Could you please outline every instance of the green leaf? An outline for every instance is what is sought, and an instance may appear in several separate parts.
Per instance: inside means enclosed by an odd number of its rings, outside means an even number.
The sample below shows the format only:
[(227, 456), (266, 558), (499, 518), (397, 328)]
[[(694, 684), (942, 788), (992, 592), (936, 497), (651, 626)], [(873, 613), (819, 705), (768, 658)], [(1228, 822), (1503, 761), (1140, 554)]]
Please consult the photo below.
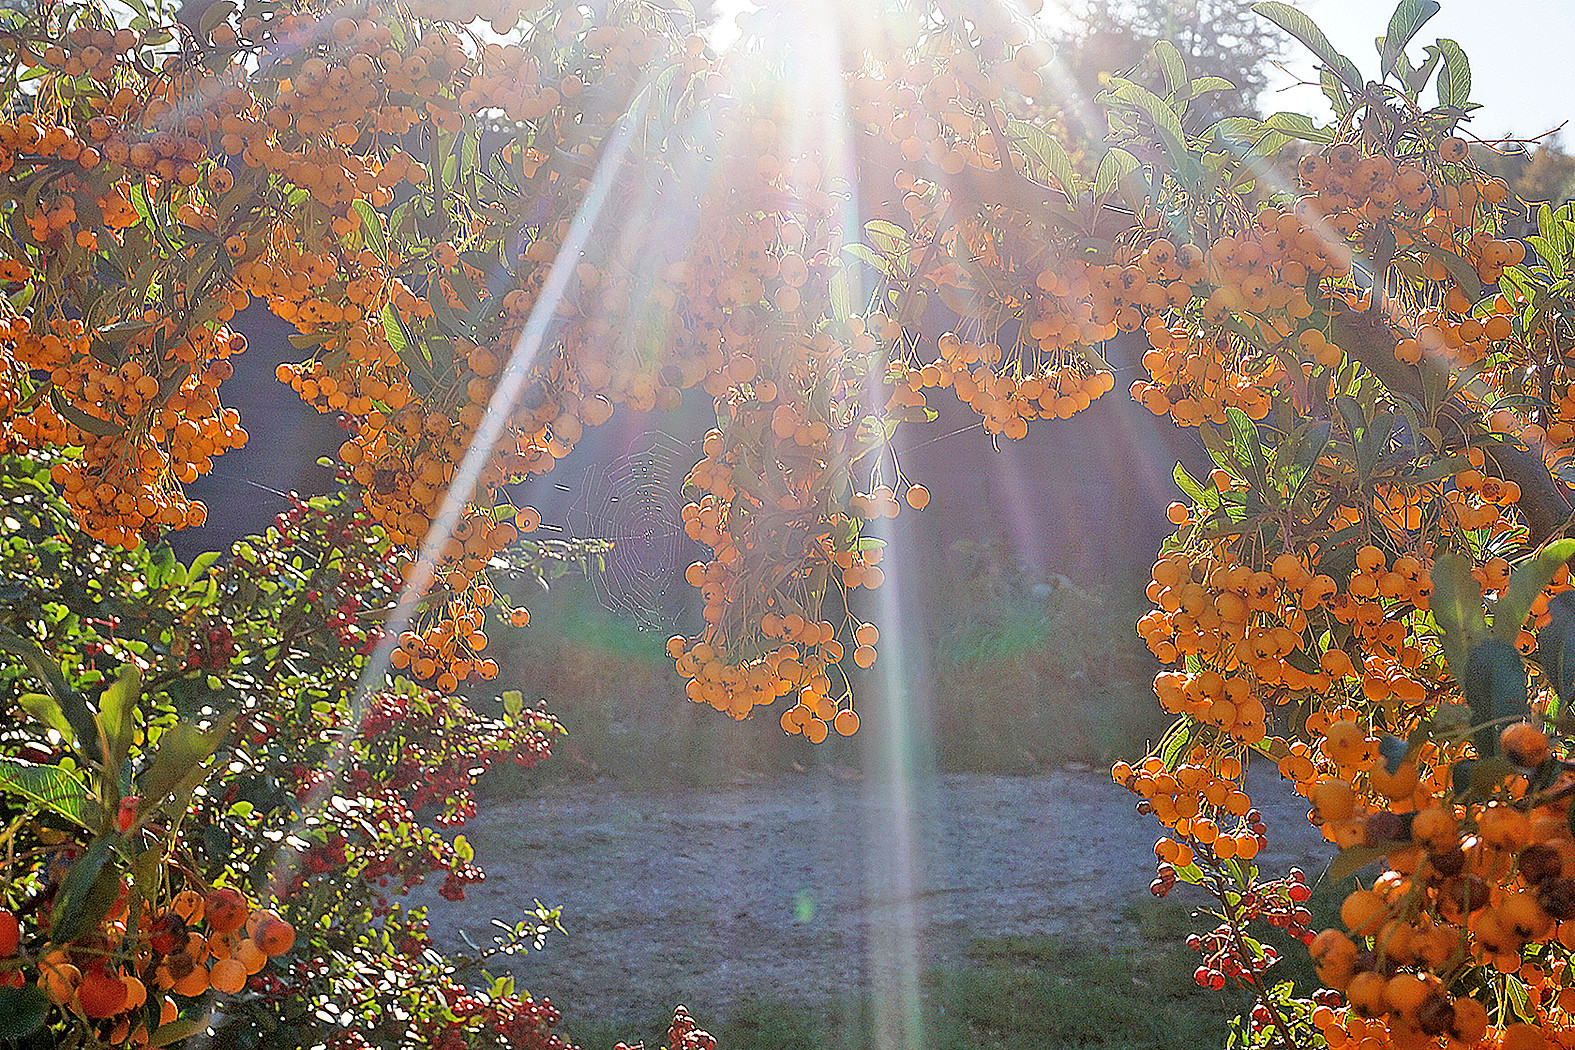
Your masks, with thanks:
[[(1195, 504), (1208, 505), (1209, 501), (1206, 491), (1186, 470), (1183, 464), (1178, 462), (1173, 470), (1173, 478), (1178, 486)], [(1217, 492), (1213, 504), (1218, 505)]]
[(1040, 162), (1046, 174), (1055, 180), (1062, 191), (1073, 197), (1079, 194), (1079, 181), (1069, 155), (1060, 141), (1051, 133), (1039, 126), (1013, 118), (1007, 120), (1004, 130), (1008, 138), (1016, 142), (1022, 149)]
[(57, 664), (35, 643), (0, 627), (0, 649), (20, 657), (29, 670), (42, 681), (49, 695), (27, 694), (23, 699), (24, 707), (30, 697), (38, 697), (28, 709), (34, 716), (62, 732), (69, 742), (73, 742), (92, 764), (100, 761), (96, 721), (85, 701), (65, 680)]
[(31, 692), (21, 694), (18, 700), (19, 706), (34, 719), (59, 733), (68, 745), (75, 746), (79, 740), (76, 730), (62, 708), (50, 695)]
[(87, 851), (73, 863), (63, 879), (55, 899), (52, 914), (51, 943), (68, 944), (86, 931), (97, 928), (115, 901), (119, 891), (119, 875), (114, 860), (114, 836), (101, 836), (94, 841)]
[(407, 347), (407, 341), (403, 325), (391, 305), (385, 305), (382, 314), (382, 318), (385, 335), (394, 351), (403, 357)]
[(1550, 601), (1548, 608), (1551, 621), (1537, 633), (1536, 659), (1558, 694), (1561, 706), (1567, 704), (1575, 692), (1575, 591), (1557, 593)]
[(33, 763), (9, 756), (0, 756), (0, 790), (19, 795), (89, 830), (96, 830), (101, 817), (92, 792), (74, 773), (54, 765)]
[(1256, 423), (1238, 408), (1227, 408), (1227, 417), (1232, 433), (1232, 444), (1237, 458), (1252, 470), (1248, 480), (1261, 491), (1266, 488), (1267, 476), (1267, 465), (1260, 440)]
[(41, 1028), (49, 1014), (51, 1003), (47, 996), (35, 985), (29, 984), (19, 988), (0, 988), (0, 1041), (20, 1040)]
[(1397, 848), (1397, 842), (1375, 845), (1357, 845), (1342, 850), (1332, 859), (1330, 864), (1320, 879), (1319, 883), (1337, 884), (1366, 867), (1382, 859)]
[(897, 276), (892, 261), (878, 254), (868, 246), (860, 243), (843, 245), (842, 251), (849, 256), (866, 264), (879, 274), (893, 278)]
[(1282, 111), (1272, 114), (1263, 121), (1264, 125), (1291, 137), (1313, 142), (1328, 143), (1334, 141), (1335, 134), (1334, 129), (1320, 126), (1310, 117), (1304, 114)]
[(829, 293), (832, 316), (839, 322), (847, 320), (853, 314), (853, 298), (846, 267), (838, 267), (832, 274), (829, 284)]
[(1438, 76), (1438, 92), (1440, 105), (1463, 108), (1469, 103), (1472, 81), (1469, 62), (1464, 52), (1454, 40), (1440, 38), (1436, 45), (1442, 56), (1442, 67)]
[(1288, 4), (1271, 0), (1263, 0), (1252, 5), (1252, 10), (1273, 22), (1307, 46), (1341, 82), (1353, 92), (1360, 92), (1364, 86), (1364, 80), (1354, 63), (1336, 50), (1310, 17)]
[(1467, 659), (1464, 672), (1460, 677), (1461, 691), (1472, 711), (1473, 723), (1479, 727), (1474, 736), (1479, 756), (1487, 757), (1496, 753), (1499, 733), (1507, 721), (1525, 717), (1528, 711), (1528, 685), (1524, 663), (1520, 653), (1511, 645), (1492, 638), (1473, 648)]
[(1118, 147), (1109, 150), (1099, 164), (1095, 178), (1093, 190), (1096, 202), (1108, 198), (1115, 190), (1124, 177), (1137, 169), (1139, 165), (1135, 157), (1125, 150)]
[(1140, 85), (1127, 83), (1106, 94), (1138, 109), (1149, 117), (1159, 136), (1161, 144), (1169, 153), (1173, 163), (1179, 163), (1186, 153), (1185, 137), (1177, 114), (1166, 102)]
[(360, 218), (363, 232), (364, 243), (381, 259), (387, 259), (387, 245), (382, 226), (381, 219), (375, 208), (367, 200), (358, 198), (352, 204)]
[(1351, 93), (1345, 89), (1334, 73), (1325, 68), (1319, 68), (1319, 81), (1321, 89), (1330, 102), (1338, 118), (1343, 122), (1353, 109)]
[(518, 717), (524, 706), (523, 696), (519, 690), (508, 690), (499, 695), (505, 711), (510, 717)]
[(196, 584), (203, 576), (222, 556), (222, 552), (210, 551), (199, 554), (193, 558), (188, 569), (188, 586)]
[(1509, 586), (1494, 607), (1493, 637), (1510, 645), (1514, 645), (1533, 603), (1560, 568), (1575, 556), (1575, 539), (1565, 538), (1546, 545), (1529, 558), (1517, 565), (1511, 574)]
[(1406, 77), (1408, 94), (1414, 101), (1431, 78), (1442, 57), (1442, 50), (1436, 46), (1428, 46), (1425, 50), (1427, 57), (1423, 64), (1410, 72)]
[(864, 227), (865, 232), (876, 251), (885, 256), (896, 256), (906, 251), (912, 241), (907, 231), (894, 223), (884, 220), (874, 219), (867, 222)]
[(1482, 299), (1483, 289), (1480, 277), (1475, 268), (1459, 255), (1440, 246), (1424, 242), (1424, 250), (1442, 265), (1470, 302), (1474, 304)]
[(1431, 612), (1441, 631), (1441, 643), (1447, 664), (1457, 676), (1462, 674), (1469, 655), (1479, 643), (1489, 637), (1481, 600), (1481, 588), (1471, 573), (1473, 564), (1470, 558), (1457, 551), (1447, 551), (1436, 558), (1431, 574), (1433, 592), (1430, 601)]
[(219, 719), (208, 730), (201, 730), (189, 721), (179, 721), (160, 737), (151, 764), (140, 780), (139, 786), (143, 801), (139, 809), (138, 823), (151, 814), (162, 811), (177, 820), (186, 812), (195, 789), (212, 771), (206, 764), (227, 737), (238, 713), (232, 712)]
[[(141, 695), (141, 672), (135, 663), (129, 661), (122, 666), (115, 681), (105, 688), (99, 699), (99, 711), (97, 720), (100, 742), (104, 758), (105, 788), (119, 785), (121, 768), (127, 759), (132, 741), (136, 705)], [(106, 804), (112, 799), (105, 795)]]
[(1167, 91), (1173, 98), (1179, 98), (1183, 95), (1196, 93), (1188, 89), (1195, 87), (1188, 78), (1183, 57), (1174, 44), (1170, 40), (1161, 39), (1154, 44), (1151, 51), (1165, 78)]
[(1184, 760), (1196, 733), (1196, 726), (1190, 718), (1183, 716), (1173, 723), (1161, 740), (1158, 751), (1167, 771), (1176, 769)]
[(1232, 82), (1220, 76), (1204, 76), (1191, 80), (1187, 94), (1188, 99), (1199, 97), (1204, 94), (1209, 93), (1234, 90), (1237, 86)]
[(83, 411), (66, 399), (52, 384), (48, 389), (51, 405), (62, 418), (88, 433), (98, 436), (115, 436), (123, 433), (125, 428), (119, 424), (93, 416)]
[(208, 1029), (209, 1015), (205, 1012), (202, 1016), (194, 1018), (180, 1018), (158, 1027), (152, 1034), (147, 1044), (151, 1048), (165, 1047), (189, 1038)]
[(216, 0), (202, 10), (198, 23), (198, 33), (200, 37), (206, 40), (213, 29), (226, 20), (237, 11), (237, 4), (230, 0)]
[(1380, 50), (1381, 76), (1387, 76), (1397, 71), (1397, 59), (1402, 55), (1404, 47), (1413, 39), (1419, 28), (1439, 12), (1440, 4), (1435, 0), (1401, 0), (1392, 16)]

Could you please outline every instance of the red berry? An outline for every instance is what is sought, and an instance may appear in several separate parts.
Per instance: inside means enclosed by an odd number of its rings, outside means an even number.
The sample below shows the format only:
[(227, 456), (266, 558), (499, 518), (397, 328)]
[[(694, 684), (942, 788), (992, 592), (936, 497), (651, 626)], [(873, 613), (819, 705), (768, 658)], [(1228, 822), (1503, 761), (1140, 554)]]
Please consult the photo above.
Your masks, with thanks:
[(20, 923), (16, 915), (9, 910), (0, 909), (0, 957), (8, 957), (15, 954), (20, 943)]

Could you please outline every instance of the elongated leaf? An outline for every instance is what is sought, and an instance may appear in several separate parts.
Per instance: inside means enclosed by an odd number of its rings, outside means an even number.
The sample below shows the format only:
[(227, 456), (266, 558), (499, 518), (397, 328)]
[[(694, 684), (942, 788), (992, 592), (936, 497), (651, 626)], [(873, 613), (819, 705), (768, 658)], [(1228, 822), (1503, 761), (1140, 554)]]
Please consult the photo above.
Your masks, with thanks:
[(221, 557), (221, 552), (212, 551), (202, 553), (194, 557), (187, 571), (188, 587), (195, 585)]
[(1426, 253), (1440, 263), (1472, 304), (1479, 302), (1483, 295), (1483, 286), (1479, 275), (1471, 264), (1456, 253), (1427, 242), (1424, 246)]
[(62, 881), (54, 902), (51, 938), (53, 943), (64, 944), (76, 939), (80, 934), (99, 925), (119, 894), (119, 879), (114, 850), (114, 838), (102, 835), (92, 843), (87, 852), (74, 862)]
[(1436, 557), (1431, 574), (1433, 589), (1429, 607), (1441, 631), (1441, 642), (1449, 669), (1458, 676), (1462, 675), (1469, 655), (1478, 644), (1489, 636), (1482, 607), (1480, 586), (1471, 574), (1472, 560), (1458, 551), (1448, 551)]
[(30, 711), (42, 721), (58, 729), (64, 724), (69, 727), (68, 740), (74, 737), (74, 743), (91, 763), (101, 761), (95, 718), (84, 700), (65, 680), (57, 664), (35, 643), (0, 627), (0, 649), (18, 656), (47, 689), (49, 695), (31, 694), (23, 698), (25, 704), (30, 697), (38, 697)]
[(1069, 155), (1059, 140), (1052, 134), (1039, 126), (1016, 119), (1009, 119), (1004, 130), (1024, 151), (1039, 161), (1045, 172), (1059, 184), (1059, 188), (1070, 196), (1077, 196), (1079, 192), (1078, 179)]
[(1376, 845), (1357, 845), (1342, 850), (1335, 856), (1319, 881), (1320, 883), (1337, 884), (1366, 867), (1380, 860), (1400, 847), (1396, 842)]
[(1410, 72), (1406, 77), (1408, 94), (1414, 100), (1421, 92), (1431, 78), (1442, 57), (1441, 49), (1436, 46), (1427, 46), (1425, 50), (1427, 57), (1423, 64)]
[(1440, 4), (1435, 0), (1401, 0), (1392, 16), (1380, 50), (1382, 77), (1397, 72), (1397, 60), (1403, 53), (1404, 48), (1414, 37), (1419, 28), (1439, 12)]
[(141, 693), (141, 673), (136, 664), (128, 661), (122, 667), (116, 681), (105, 688), (99, 699), (98, 727), (104, 758), (105, 785), (117, 785), (120, 780), (120, 771), (128, 756), (133, 734), (135, 707)]
[(1442, 67), (1438, 76), (1438, 93), (1440, 105), (1463, 108), (1470, 100), (1472, 80), (1469, 62), (1465, 53), (1454, 40), (1440, 38), (1436, 44), (1442, 56)]
[(1250, 467), (1252, 472), (1249, 479), (1260, 491), (1266, 487), (1267, 477), (1267, 467), (1256, 424), (1241, 410), (1232, 407), (1227, 409), (1227, 417), (1232, 433), (1232, 442), (1237, 458)]
[(408, 344), (404, 328), (391, 305), (386, 305), (382, 312), (382, 318), (385, 336), (396, 353), (403, 357), (406, 351)]
[(1196, 732), (1196, 727), (1190, 718), (1183, 716), (1170, 726), (1162, 739), (1158, 750), (1166, 770), (1174, 770), (1183, 762)]
[(1528, 685), (1523, 659), (1515, 647), (1491, 638), (1471, 650), (1460, 678), (1462, 692), (1472, 711), (1473, 724), (1480, 726), (1474, 736), (1479, 756), (1496, 754), (1498, 737), (1507, 720), (1525, 717), (1528, 711)]
[(1313, 142), (1326, 143), (1333, 142), (1335, 135), (1334, 129), (1317, 125), (1315, 121), (1307, 115), (1285, 111), (1273, 113), (1263, 121), (1265, 125), (1292, 137)]
[(1353, 108), (1352, 94), (1342, 84), (1333, 72), (1327, 69), (1319, 69), (1319, 81), (1321, 89), (1333, 108), (1337, 117), (1343, 122)]
[(1495, 606), (1492, 636), (1499, 641), (1514, 645), (1534, 601), (1562, 566), (1575, 556), (1575, 539), (1565, 538), (1546, 545), (1512, 571), (1508, 588)]
[(843, 245), (842, 251), (851, 257), (863, 262), (878, 273), (894, 279), (897, 275), (893, 263), (888, 259), (878, 254), (868, 246), (860, 243)]
[(0, 790), (24, 797), (86, 829), (95, 830), (100, 820), (99, 809), (89, 788), (73, 773), (53, 765), (33, 763), (9, 756), (0, 756)]
[(209, 1021), (209, 1015), (205, 1013), (199, 1017), (189, 1018), (179, 1018), (159, 1027), (151, 1034), (147, 1046), (154, 1048), (169, 1046), (187, 1039), (207, 1029)]
[(1165, 78), (1167, 91), (1173, 98), (1180, 99), (1184, 94), (1195, 93), (1195, 85), (1189, 80), (1182, 55), (1171, 41), (1162, 39), (1155, 43), (1151, 51)]
[(1099, 164), (1095, 178), (1093, 191), (1096, 201), (1101, 201), (1109, 197), (1115, 190), (1124, 177), (1137, 169), (1138, 163), (1135, 157), (1124, 149), (1112, 148), (1106, 154)]
[(1191, 99), (1199, 97), (1204, 94), (1213, 92), (1235, 90), (1236, 84), (1222, 77), (1209, 75), (1193, 79), (1188, 86), (1186, 98)]
[(35, 985), (30, 984), (19, 988), (0, 988), (0, 1041), (20, 1040), (41, 1028), (50, 1011), (51, 1003), (47, 996)]
[(383, 230), (380, 216), (370, 202), (363, 199), (356, 199), (353, 205), (361, 221), (364, 243), (381, 259), (387, 259), (387, 245)]
[(30, 692), (21, 695), (18, 700), (19, 706), (35, 720), (60, 734), (62, 738), (68, 745), (75, 746), (78, 738), (76, 730), (60, 705), (50, 695)]
[(237, 9), (237, 5), (231, 0), (217, 0), (203, 9), (198, 23), (198, 31), (200, 36), (206, 38), (214, 28), (229, 18)]
[[(1183, 464), (1177, 462), (1173, 472), (1173, 478), (1180, 489), (1197, 504), (1206, 505), (1208, 501), (1206, 491), (1202, 485), (1190, 476)], [(1215, 493), (1214, 505), (1218, 505), (1218, 494)]]
[(237, 715), (232, 712), (219, 719), (208, 730), (201, 730), (190, 722), (182, 721), (166, 731), (159, 739), (151, 765), (141, 778), (139, 785), (143, 801), (139, 809), (139, 824), (143, 815), (164, 812), (177, 819), (184, 813), (196, 788), (212, 771), (208, 762), (227, 737)]
[(1277, 0), (1262, 0), (1251, 7), (1253, 11), (1270, 20), (1295, 37), (1311, 50), (1338, 79), (1354, 92), (1360, 92), (1364, 86), (1364, 80), (1353, 62), (1335, 49), (1320, 28), (1304, 12)]
[(97, 436), (115, 436), (121, 434), (125, 428), (119, 424), (86, 413), (66, 399), (57, 388), (51, 385), (49, 391), (50, 404), (62, 418), (88, 433)]
[(874, 219), (867, 222), (864, 227), (865, 232), (875, 250), (882, 255), (895, 256), (904, 253), (911, 245), (911, 238), (905, 229), (887, 220)]
[(1178, 117), (1170, 105), (1156, 95), (1139, 85), (1130, 83), (1122, 85), (1109, 94), (1114, 98), (1137, 108), (1149, 117), (1159, 135), (1160, 143), (1170, 154), (1174, 162), (1179, 163), (1186, 151), (1184, 134)]
[(1556, 595), (1550, 600), (1548, 608), (1551, 621), (1538, 632), (1536, 658), (1559, 696), (1561, 706), (1568, 704), (1575, 691), (1575, 592), (1567, 591)]

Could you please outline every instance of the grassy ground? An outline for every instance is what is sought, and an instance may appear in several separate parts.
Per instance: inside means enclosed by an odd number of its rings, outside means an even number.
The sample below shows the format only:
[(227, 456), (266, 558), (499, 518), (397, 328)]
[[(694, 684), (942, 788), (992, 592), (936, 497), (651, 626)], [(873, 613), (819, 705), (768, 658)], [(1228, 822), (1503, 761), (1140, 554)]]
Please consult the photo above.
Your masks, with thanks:
[[(960, 964), (922, 974), (917, 1025), (929, 1050), (1167, 1050), (1224, 1046), (1232, 1023), (1251, 1005), (1248, 993), (1233, 989), (1218, 993), (1197, 988), (1191, 977), (1199, 958), (1181, 944), (1187, 933), (1212, 923), (1175, 900), (1141, 900), (1128, 907), (1125, 917), (1139, 933), (1139, 944), (1129, 947), (1043, 937), (1002, 936), (975, 941)], [(704, 1004), (687, 1004), (699, 1023), (717, 1037), (720, 1050), (871, 1050), (878, 1045), (873, 1003), (851, 994), (828, 1003), (760, 1000), (738, 1004), (722, 1015), (706, 1014)], [(607, 1050), (622, 1039), (660, 1047), (668, 1017), (626, 1017), (568, 1029), (583, 1050)], [(1273, 933), (1264, 939), (1279, 946), (1284, 960), (1269, 975), (1275, 980), (1293, 980), (1303, 996), (1318, 987), (1309, 960)], [(1318, 885), (1310, 902), (1315, 929), (1331, 923), (1349, 886)]]
[[(781, 732), (776, 717), (786, 700), (740, 723), (689, 701), (666, 653), (664, 632), (643, 630), (599, 604), (588, 583), (570, 575), (554, 582), (551, 592), (528, 595), (533, 619), (528, 629), (495, 629), (491, 650), (503, 666), (498, 682), (544, 700), (570, 731), (555, 760), (525, 778), (499, 770), (484, 788), (494, 797), (507, 797), (541, 776), (609, 776), (625, 782), (706, 787), (737, 779), (826, 765), (861, 767), (869, 740), (886, 740), (894, 729), (908, 736), (921, 764), (952, 772), (1031, 773), (1075, 760), (1095, 764), (1142, 755), (1168, 722), (1151, 696), (1152, 661), (1132, 626), (1141, 610), (1141, 581), (1124, 581), (1093, 594), (1065, 582), (1034, 585), (1017, 573), (1001, 569), (992, 545), (958, 545), (929, 605), (911, 621), (907, 651), (897, 652), (895, 631), (876, 668), (854, 675), (855, 694), (869, 731), (846, 741), (834, 735), (818, 748)], [(885, 721), (906, 716), (901, 727)]]
[[(1198, 989), (1190, 978), (1197, 959), (1171, 936), (1181, 917), (1158, 911), (1143, 924), (1163, 939), (1131, 948), (1034, 937), (1003, 937), (977, 941), (959, 966), (925, 972), (922, 978), (918, 1026), (925, 1046), (937, 1050), (1057, 1050), (1061, 1048), (1151, 1050), (1224, 1045), (1229, 1024), (1247, 1004), (1242, 992), (1213, 993)], [(852, 996), (829, 1003), (757, 1002), (741, 1004), (723, 1017), (696, 1016), (717, 1038), (721, 1050), (868, 1050), (878, 1045), (872, 1003)], [(649, 1046), (658, 1045), (665, 1018), (631, 1018), (569, 1032), (587, 1050), (606, 1050), (620, 1039), (644, 1038)]]

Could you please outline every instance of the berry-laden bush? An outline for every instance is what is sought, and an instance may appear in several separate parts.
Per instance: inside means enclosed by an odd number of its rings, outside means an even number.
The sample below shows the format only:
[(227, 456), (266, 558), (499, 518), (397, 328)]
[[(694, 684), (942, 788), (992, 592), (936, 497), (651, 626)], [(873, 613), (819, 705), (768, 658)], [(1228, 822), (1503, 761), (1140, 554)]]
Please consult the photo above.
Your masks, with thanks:
[[(379, 965), (420, 929), (383, 902), (383, 886), (441, 870), (452, 893), (471, 876), (462, 844), (421, 829), (411, 784), (473, 777), (472, 756), (536, 757), (552, 723), (520, 710), (492, 728), (468, 723), (445, 696), (496, 671), (487, 631), (501, 573), (541, 515), (515, 498), (617, 408), (673, 408), (696, 385), (716, 401), (681, 523), (711, 554), (684, 574), (703, 599), (703, 629), (667, 643), (690, 697), (738, 718), (779, 702), (782, 729), (816, 743), (859, 727), (845, 664), (874, 665), (882, 632), (850, 609), (849, 590), (880, 588), (888, 566), (881, 520), (931, 500), (901, 469), (889, 440), (949, 386), (994, 437), (1020, 438), (1034, 419), (1072, 417), (1122, 379), (1139, 403), (1197, 433), (1216, 467), (1179, 485), (1139, 633), (1166, 668), (1153, 685), (1175, 725), (1152, 755), (1114, 770), (1164, 825), (1155, 890), (1196, 881), (1219, 900), (1199, 981), (1253, 989), (1252, 1040), (1285, 1045), (1530, 1048), (1571, 1042), (1571, 776), (1560, 718), (1571, 696), (1572, 326), (1575, 211), (1541, 208), (1525, 242), (1505, 235), (1517, 202), (1469, 153), (1471, 66), (1455, 40), (1412, 46), (1436, 0), (1403, 0), (1386, 26), (1371, 79), (1290, 4), (1253, 5), (1311, 49), (1332, 115), (1229, 116), (1191, 135), (1188, 108), (1231, 85), (1191, 74), (1170, 42), (1077, 110), (1105, 122), (1098, 148), (1069, 151), (1054, 119), (1053, 57), (1028, 9), (980, 0), (767, 6), (719, 56), (682, 7), (550, 0), (322, 4), (216, 0), (176, 25), (132, 0), (126, 26), (90, 2), (7, 12), (0, 38), (0, 441), (33, 493), (65, 500), (7, 548), (20, 567), (5, 648), (31, 676), (6, 791), (18, 801), (9, 883), (31, 901), (11, 1013), (33, 1029), (176, 1042), (160, 993), (233, 980), (240, 942), (282, 950), (209, 1024), (285, 1041), (339, 1026), (397, 1042), (423, 1019), (444, 961)], [(295, 326), (301, 360), (278, 371), (300, 398), (345, 420), (343, 501), (301, 507), (225, 565), (177, 566), (155, 543), (206, 514), (182, 489), (247, 434), (218, 394), (245, 342), (228, 324), (254, 298)], [(1339, 852), (1333, 876), (1385, 867), (1343, 904), (1341, 930), (1306, 930), (1305, 882), (1256, 870), (1263, 835), (1242, 779), (1251, 761), (1275, 763)], [(1325, 988), (1308, 1001), (1273, 983), (1251, 925), (1266, 921), (1307, 939)], [(226, 887), (277, 905), (236, 941), (196, 917)], [(380, 641), (372, 610), (388, 602), (399, 620)], [(143, 949), (144, 918), (172, 935)], [(404, 732), (433, 743), (412, 765)], [(148, 1002), (128, 1015), (132, 970)], [(252, 902), (222, 897), (224, 923)]]
[[(265, 535), (238, 543), (227, 563), (205, 556), (183, 566), (163, 548), (112, 549), (79, 532), (49, 483), (50, 463), (13, 455), (0, 458), (0, 503), (13, 529), (0, 544), (0, 574), (7, 580), (0, 643), (8, 655), (0, 802), (8, 853), (0, 920), (0, 1037), (8, 1045), (170, 1045), (202, 1031), (226, 1047), (562, 1045), (552, 1004), (515, 994), (506, 980), (471, 991), (490, 958), (541, 944), (556, 927), (556, 913), (541, 906), (467, 958), (444, 957), (426, 939), (424, 909), (402, 906), (400, 896), (432, 877), (449, 900), (483, 877), (459, 829), (474, 812), (476, 781), (495, 763), (536, 764), (561, 731), (553, 717), (505, 692), (499, 719), (480, 718), (462, 698), (368, 675), (368, 655), (380, 640), (397, 578), (383, 531), (343, 497), (296, 501)], [(545, 562), (516, 564), (529, 577)]]

